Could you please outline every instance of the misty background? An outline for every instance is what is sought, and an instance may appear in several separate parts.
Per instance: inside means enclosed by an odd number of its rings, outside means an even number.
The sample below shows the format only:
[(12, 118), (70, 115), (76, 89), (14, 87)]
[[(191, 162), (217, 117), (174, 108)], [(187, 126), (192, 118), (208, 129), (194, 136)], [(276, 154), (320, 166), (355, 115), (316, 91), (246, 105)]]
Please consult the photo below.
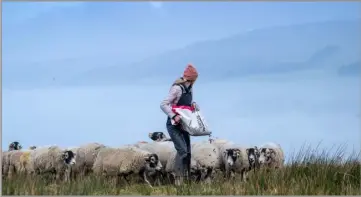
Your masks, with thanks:
[[(200, 106), (213, 132), (214, 137), (230, 139), (243, 144), (258, 145), (271, 141), (281, 144), (287, 155), (305, 143), (315, 146), (322, 140), (322, 147), (344, 144), (348, 144), (348, 150), (360, 149), (360, 131), (361, 3), (357, 2), (261, 2), (108, 2), (104, 3), (94, 2), (3, 2), (2, 63), (3, 106), (2, 148), (6, 149), (10, 142), (17, 140), (24, 146), (56, 144), (62, 146), (75, 146), (90, 142), (100, 142), (114, 147), (147, 139), (148, 132), (162, 131), (168, 134), (165, 127), (166, 116), (159, 108), (161, 100), (165, 98), (172, 82), (181, 75), (187, 63), (193, 63), (200, 73), (194, 88), (194, 99)], [(192, 141), (205, 140), (209, 137), (192, 137)]]

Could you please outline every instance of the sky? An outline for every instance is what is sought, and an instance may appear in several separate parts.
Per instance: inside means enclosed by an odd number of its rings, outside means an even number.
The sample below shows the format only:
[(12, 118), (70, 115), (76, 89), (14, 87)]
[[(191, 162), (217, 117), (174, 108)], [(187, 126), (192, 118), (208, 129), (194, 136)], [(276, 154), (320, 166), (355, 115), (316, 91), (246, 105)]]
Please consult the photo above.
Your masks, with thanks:
[[(266, 27), (334, 20), (360, 19), (361, 7), (359, 2), (274, 2), (270, 3), (262, 2), (141, 2), (134, 3), (126, 2), (4, 2), (2, 8), (2, 31), (3, 67), (24, 66), (30, 63), (40, 63), (52, 66), (51, 62), (72, 59), (88, 59), (88, 63), (80, 66), (106, 66), (112, 64), (127, 64), (171, 50), (185, 47), (193, 43), (227, 37), (238, 33)], [(360, 147), (359, 140), (359, 78), (342, 79), (313, 73), (314, 78), (310, 77), (310, 73), (297, 73), (292, 76), (286, 75), (216, 81), (212, 84), (199, 82), (195, 91), (195, 95), (214, 130), (216, 136), (236, 140), (241, 143), (260, 144), (269, 141), (279, 142), (289, 153), (292, 148), (299, 148), (303, 142), (308, 141), (315, 144), (322, 140), (327, 146), (345, 142)], [(113, 146), (144, 140), (148, 132), (157, 130), (165, 131), (165, 116), (160, 110), (159, 105), (169, 89), (169, 85), (146, 86), (142, 85), (95, 87), (70, 87), (66, 88), (18, 90), (8, 89), (3, 90), (3, 145), (5, 149), (10, 141), (19, 140), (24, 146), (54, 144), (66, 146), (75, 146), (92, 141), (96, 141)], [(124, 72), (132, 67), (125, 67)], [(209, 91), (210, 87), (217, 92)], [(95, 65), (91, 62), (100, 62)]]
[(30, 61), (35, 62), (68, 58), (82, 58), (95, 56), (107, 59), (111, 57), (114, 62), (119, 61), (119, 63), (129, 62), (164, 52), (168, 50), (186, 46), (192, 43), (204, 40), (223, 38), (237, 33), (270, 26), (295, 24), (309, 22), (360, 18), (361, 7), (359, 2), (277, 2), (181, 2), (56, 2), (4, 2), (3, 7), (3, 59), (4, 63), (20, 64), (24, 61)]

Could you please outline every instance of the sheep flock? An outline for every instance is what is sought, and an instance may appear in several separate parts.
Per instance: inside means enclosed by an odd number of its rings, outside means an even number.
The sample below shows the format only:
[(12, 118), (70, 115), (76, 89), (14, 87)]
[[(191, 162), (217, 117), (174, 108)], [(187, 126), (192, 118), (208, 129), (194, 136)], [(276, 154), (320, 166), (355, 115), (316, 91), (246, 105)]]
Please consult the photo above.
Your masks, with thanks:
[[(162, 132), (154, 132), (147, 135), (152, 142), (140, 141), (134, 144), (130, 144), (117, 147), (110, 147), (100, 143), (90, 143), (82, 145), (78, 147), (60, 147), (56, 145), (38, 146), (32, 146), (24, 150), (19, 142), (12, 142), (9, 146), (8, 150), (2, 152), (2, 175), (4, 179), (11, 179), (15, 174), (24, 175), (30, 178), (34, 176), (42, 176), (49, 173), (53, 179), (58, 182), (66, 181), (72, 181), (83, 178), (91, 174), (99, 176), (110, 177), (114, 178), (118, 184), (122, 179), (129, 183), (129, 176), (136, 176), (150, 187), (163, 184), (172, 184), (179, 185), (184, 181), (184, 177), (180, 175), (179, 159), (172, 141)], [(211, 183), (213, 181), (216, 173), (221, 173), (226, 178), (233, 178), (240, 175), (242, 181), (247, 181), (248, 172), (252, 170), (256, 172), (259, 168), (275, 169), (284, 167), (284, 154), (280, 145), (275, 143), (267, 143), (258, 147), (256, 146), (244, 146), (225, 139), (211, 139), (192, 143), (191, 177), (187, 177), (190, 181)]]

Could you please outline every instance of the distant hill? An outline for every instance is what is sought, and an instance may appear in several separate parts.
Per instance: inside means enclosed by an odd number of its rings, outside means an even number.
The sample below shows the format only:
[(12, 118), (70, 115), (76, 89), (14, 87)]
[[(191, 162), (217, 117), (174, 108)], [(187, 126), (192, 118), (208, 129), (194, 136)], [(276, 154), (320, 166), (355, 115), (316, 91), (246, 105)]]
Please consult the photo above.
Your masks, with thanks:
[(143, 60), (130, 65), (133, 71), (124, 73), (124, 67), (115, 66), (104, 68), (98, 68), (83, 74), (75, 81), (81, 84), (86, 84), (91, 81), (94, 83), (122, 83), (131, 79), (150, 77), (175, 76), (180, 75), (185, 65), (189, 62), (194, 63), (201, 73), (202, 77), (210, 80), (231, 77), (235, 77), (259, 74), (285, 73), (308, 69), (322, 69), (326, 71), (335, 72), (343, 65), (347, 65), (353, 62), (360, 60), (361, 48), (361, 28), (360, 21), (336, 21), (267, 28), (244, 33), (227, 38), (214, 41), (207, 41), (194, 44), (184, 48), (168, 52), (164, 54)]
[[(158, 78), (179, 76), (188, 62), (194, 63), (202, 76), (202, 80), (209, 80), (263, 74), (285, 73), (305, 70), (316, 69), (345, 76), (345, 69), (357, 70), (353, 63), (360, 62), (361, 46), (361, 19), (352, 21), (333, 21), (274, 27), (255, 30), (221, 39), (201, 42), (176, 50), (171, 51), (130, 64), (120, 64), (112, 66), (109, 62), (102, 67), (74, 72), (68, 66), (69, 72), (62, 71), (61, 77), (64, 81), (58, 81), (58, 85), (99, 85), (128, 83), (146, 78)], [(33, 77), (26, 80), (22, 79), (22, 83), (35, 83), (48, 75), (41, 67), (32, 69)], [(11, 77), (4, 77), (3, 85), (11, 84), (21, 75), (19, 71), (13, 71)], [(3, 72), (6, 76), (6, 68)]]
[(344, 76), (355, 76), (360, 77), (361, 75), (361, 61), (357, 61), (359, 62), (356, 62), (340, 67), (338, 71), (339, 75)]

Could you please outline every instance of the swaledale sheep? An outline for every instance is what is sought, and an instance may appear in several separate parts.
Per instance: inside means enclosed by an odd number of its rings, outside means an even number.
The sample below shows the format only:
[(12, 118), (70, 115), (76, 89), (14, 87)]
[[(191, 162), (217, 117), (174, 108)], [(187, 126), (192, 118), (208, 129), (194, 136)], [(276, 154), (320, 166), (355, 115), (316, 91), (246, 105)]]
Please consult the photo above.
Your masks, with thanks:
[(220, 146), (220, 152), (222, 156), (222, 168), (225, 172), (226, 177), (229, 177), (235, 173), (242, 175), (241, 176), (241, 180), (246, 181), (248, 172), (249, 171), (254, 167), (258, 166), (258, 157), (257, 148), (253, 147), (248, 147), (232, 143), (225, 143)]
[[(221, 170), (225, 170), (223, 159), (223, 153), (225, 150), (225, 148), (229, 147), (235, 144), (231, 141), (230, 141), (223, 139), (210, 139), (208, 143), (209, 143), (217, 147), (219, 151), (220, 157), (219, 156), (220, 162), (220, 168)], [(205, 140), (204, 143), (207, 143)]]
[[(167, 164), (165, 168), (165, 172), (166, 172), (171, 183), (175, 183), (177, 185), (181, 184), (183, 180), (182, 173), (182, 167), (181, 169), (182, 162), (179, 156), (176, 151), (175, 151), (171, 153), (169, 158), (168, 159)], [(195, 157), (191, 156), (191, 165), (190, 170), (192, 178), (196, 179), (198, 182), (203, 172), (204, 171), (198, 163), (194, 158)]]
[(86, 144), (79, 147), (67, 148), (68, 149), (72, 150), (76, 155), (76, 162), (71, 168), (71, 174), (70, 176), (75, 179), (77, 175), (80, 175), (80, 177), (83, 177), (90, 173), (94, 164), (97, 155), (101, 149), (105, 147), (105, 145), (98, 143), (88, 143), (90, 144)]
[(162, 165), (158, 158), (157, 154), (134, 147), (120, 148), (115, 148), (105, 147), (100, 150), (97, 156), (93, 166), (93, 172), (98, 175), (109, 176), (117, 177), (117, 184), (119, 184), (120, 178), (124, 178), (129, 184), (129, 180), (127, 178), (130, 174), (137, 173), (143, 181), (145, 181), (151, 188), (152, 186), (148, 179), (151, 176), (157, 175), (162, 169)]
[(260, 152), (259, 161), (261, 167), (268, 166), (266, 167), (277, 168), (282, 168), (284, 165), (285, 160), (284, 153), (280, 145), (275, 143), (267, 143), (261, 146), (260, 145), (259, 152)]
[[(15, 174), (26, 174), (28, 173), (28, 169), (30, 168), (28, 164), (29, 160), (29, 156), (32, 151), (33, 151), (33, 147), (30, 147), (30, 149), (24, 150), (25, 149), (11, 151), (11, 154), (9, 154), (8, 169), (8, 177), (10, 178)], [(31, 172), (30, 170), (29, 173)]]
[(150, 151), (148, 152), (154, 153), (158, 155), (159, 159), (163, 166), (166, 166), (169, 156), (170, 158), (171, 153), (176, 151), (174, 147), (174, 146), (173, 142), (163, 141), (158, 141), (160, 142), (146, 143), (139, 143), (135, 145), (134, 146), (139, 148), (143, 150)]
[(72, 165), (76, 164), (75, 157), (76, 159), (76, 155), (73, 151), (69, 150), (66, 150), (62, 149), (57, 146), (52, 146), (48, 148), (38, 148), (31, 152), (30, 158), (31, 164), (35, 173), (37, 174), (41, 174), (45, 173), (50, 172), (54, 173), (55, 175), (56, 180), (60, 180), (63, 176), (65, 181), (69, 180), (68, 173)]
[(12, 153), (13, 152), (17, 150), (21, 150), (22, 148), (21, 144), (19, 142), (15, 141), (9, 144), (9, 146), (8, 151), (6, 151), (2, 152), (2, 176), (4, 177), (8, 176), (10, 161), (10, 157)]
[(232, 173), (239, 173), (241, 176), (241, 180), (246, 180), (246, 170), (249, 166), (247, 163), (247, 157), (246, 153), (245, 148), (237, 148), (233, 147), (235, 148), (230, 148), (226, 149), (223, 153), (223, 161), (225, 168), (226, 177), (230, 177)]
[(202, 174), (201, 180), (205, 180), (209, 183), (214, 177), (216, 170), (220, 170), (222, 161), (220, 151), (219, 153), (219, 148), (215, 145), (208, 142), (196, 142), (198, 143), (193, 143), (191, 148), (192, 152), (191, 154), (200, 167), (206, 171), (206, 172)]

